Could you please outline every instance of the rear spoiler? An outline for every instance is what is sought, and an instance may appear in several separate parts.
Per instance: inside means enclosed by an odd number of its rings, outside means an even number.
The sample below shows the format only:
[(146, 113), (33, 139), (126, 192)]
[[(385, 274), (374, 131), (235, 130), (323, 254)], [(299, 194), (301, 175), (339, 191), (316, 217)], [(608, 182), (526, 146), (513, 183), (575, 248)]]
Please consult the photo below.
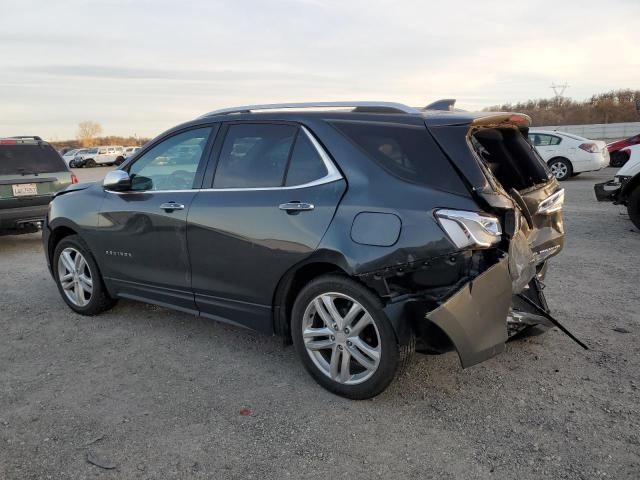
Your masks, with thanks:
[(455, 104), (457, 99), (442, 99), (431, 103), (422, 109), (425, 110), (449, 111), (455, 110), (454, 109)]
[(497, 113), (489, 113), (485, 116), (480, 116), (474, 119), (471, 123), (472, 127), (498, 127), (512, 125), (522, 129), (530, 128), (532, 120), (528, 115), (517, 113), (507, 113), (499, 112)]

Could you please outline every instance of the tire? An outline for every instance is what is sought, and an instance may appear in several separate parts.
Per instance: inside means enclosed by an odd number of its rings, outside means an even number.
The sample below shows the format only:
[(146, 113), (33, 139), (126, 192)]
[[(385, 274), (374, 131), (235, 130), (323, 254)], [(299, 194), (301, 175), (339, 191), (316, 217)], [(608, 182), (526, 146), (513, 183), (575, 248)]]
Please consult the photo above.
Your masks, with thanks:
[[(415, 337), (405, 346), (398, 345), (394, 329), (383, 311), (383, 304), (378, 297), (363, 286), (350, 278), (338, 275), (325, 275), (315, 279), (305, 286), (296, 298), (292, 311), (291, 328), (294, 346), (305, 368), (320, 385), (338, 395), (352, 399), (367, 399), (381, 394), (409, 361), (415, 348)], [(333, 306), (334, 315), (331, 314), (324, 301)], [(350, 320), (348, 311), (357, 312)], [(307, 330), (308, 334), (304, 337), (303, 330)], [(316, 335), (310, 335), (312, 329)], [(348, 355), (347, 363), (343, 360)]]
[[(69, 307), (77, 313), (90, 316), (98, 314), (113, 307), (117, 301), (111, 298), (106, 290), (98, 267), (88, 247), (79, 235), (72, 235), (64, 238), (57, 244), (53, 255), (52, 268), (57, 286), (62, 297)], [(71, 274), (71, 278), (65, 281), (64, 277)], [(72, 271), (77, 272), (77, 276), (69, 272)], [(82, 262), (77, 256), (81, 255)]]
[(573, 174), (573, 168), (571, 163), (568, 159), (558, 157), (558, 158), (551, 159), (548, 163), (548, 165), (555, 177), (559, 181), (564, 181), (570, 178)]
[(118, 157), (114, 163), (114, 165), (118, 166), (122, 164), (124, 161), (125, 160), (124, 157)]
[(97, 165), (94, 159), (89, 159), (84, 162), (84, 167), (92, 168), (97, 166), (95, 165)]
[(628, 197), (626, 202), (628, 214), (635, 227), (640, 230), (640, 185), (637, 185)]

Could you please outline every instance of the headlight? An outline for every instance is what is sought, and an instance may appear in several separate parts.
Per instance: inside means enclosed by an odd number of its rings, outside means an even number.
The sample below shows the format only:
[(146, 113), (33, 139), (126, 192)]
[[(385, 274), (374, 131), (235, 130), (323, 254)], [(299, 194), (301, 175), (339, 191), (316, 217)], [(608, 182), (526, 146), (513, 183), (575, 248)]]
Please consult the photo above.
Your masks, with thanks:
[(538, 208), (536, 213), (541, 214), (550, 214), (561, 210), (563, 206), (564, 202), (564, 189), (561, 189), (556, 192), (548, 197), (539, 204)]
[(440, 209), (435, 211), (435, 216), (441, 226), (455, 245), (461, 249), (471, 246), (482, 247), (489, 247), (500, 242), (502, 233), (501, 225), (498, 218), (486, 214), (482, 214), (474, 212), (457, 210)]

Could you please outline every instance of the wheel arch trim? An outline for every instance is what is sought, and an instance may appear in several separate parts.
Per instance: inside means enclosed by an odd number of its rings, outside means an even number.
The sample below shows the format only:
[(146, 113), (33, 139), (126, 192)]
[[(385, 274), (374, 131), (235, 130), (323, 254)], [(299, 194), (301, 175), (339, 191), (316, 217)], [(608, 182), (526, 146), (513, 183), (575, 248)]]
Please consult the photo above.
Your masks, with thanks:
[[(297, 294), (303, 287), (307, 283), (314, 278), (327, 273), (339, 273), (354, 278), (346, 260), (340, 253), (332, 251), (317, 251), (311, 256), (287, 270), (280, 279), (274, 291), (272, 302), (273, 309), (272, 313), (274, 334), (284, 337), (286, 344), (291, 344), (290, 325), (290, 312)], [(295, 285), (296, 280), (305, 282), (301, 285)]]

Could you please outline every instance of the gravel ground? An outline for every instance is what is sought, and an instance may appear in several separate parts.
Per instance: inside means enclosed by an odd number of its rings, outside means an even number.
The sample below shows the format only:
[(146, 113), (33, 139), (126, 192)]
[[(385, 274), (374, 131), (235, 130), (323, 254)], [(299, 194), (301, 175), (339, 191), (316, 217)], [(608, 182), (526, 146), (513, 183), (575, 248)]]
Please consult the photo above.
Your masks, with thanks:
[[(38, 234), (0, 238), (0, 332), (0, 479), (79, 478), (365, 478), (636, 479), (640, 477), (640, 316), (638, 312), (640, 276), (640, 235), (617, 206), (595, 202), (591, 185), (614, 174), (611, 168), (596, 174), (585, 174), (566, 182), (566, 248), (550, 265), (546, 292), (550, 306), (561, 321), (592, 347), (585, 352), (555, 328), (541, 336), (508, 344), (505, 354), (463, 371), (455, 354), (417, 357), (408, 372), (375, 400), (355, 402), (336, 397), (320, 388), (303, 370), (292, 349), (274, 338), (156, 307), (122, 300), (112, 311), (92, 319), (75, 315), (64, 305), (47, 271)], [(107, 169), (79, 170), (81, 180), (103, 176)]]

